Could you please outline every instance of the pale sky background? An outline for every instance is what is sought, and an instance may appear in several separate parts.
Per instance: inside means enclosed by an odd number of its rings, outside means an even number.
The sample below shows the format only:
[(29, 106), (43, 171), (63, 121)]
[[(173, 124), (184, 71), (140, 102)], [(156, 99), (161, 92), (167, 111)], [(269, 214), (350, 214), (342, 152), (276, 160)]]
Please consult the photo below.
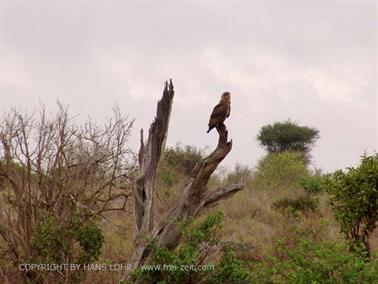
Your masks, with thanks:
[(8, 1), (0, 0), (0, 112), (7, 111), (14, 105), (32, 110), (41, 102), (51, 109), (56, 109), (56, 99), (70, 105), (71, 114), (84, 119), (89, 115), (100, 122), (111, 113), (112, 106), (117, 102), (123, 112), (137, 120), (131, 141), (133, 148), (137, 151), (139, 127), (148, 128), (154, 116), (157, 99), (161, 96), (164, 80), (173, 78), (176, 92), (167, 143), (172, 146), (177, 142), (203, 147), (207, 145), (212, 149), (217, 143), (217, 133), (206, 134), (208, 118), (221, 93), (227, 90), (232, 93), (232, 113), (226, 123), (234, 143), (233, 150), (223, 163), (231, 168), (236, 161), (253, 167), (265, 153), (255, 139), (262, 125), (288, 119), (319, 129), (321, 137), (313, 151), (313, 165), (327, 171), (356, 165), (364, 152), (373, 153), (378, 150), (377, 42), (377, 3), (373, 1), (183, 1), (176, 3), (169, 1), (62, 1)]

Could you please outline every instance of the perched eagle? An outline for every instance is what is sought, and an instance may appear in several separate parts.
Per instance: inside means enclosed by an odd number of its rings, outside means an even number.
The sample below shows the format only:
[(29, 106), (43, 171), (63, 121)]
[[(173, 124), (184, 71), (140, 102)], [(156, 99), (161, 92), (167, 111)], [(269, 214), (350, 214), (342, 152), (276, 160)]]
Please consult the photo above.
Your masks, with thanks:
[(219, 103), (215, 106), (210, 117), (208, 126), (209, 128), (207, 132), (208, 133), (215, 127), (217, 128), (220, 124), (224, 122), (227, 117), (229, 117), (231, 108), (231, 101), (230, 103), (231, 94), (228, 92), (224, 92), (221, 97), (221, 99)]

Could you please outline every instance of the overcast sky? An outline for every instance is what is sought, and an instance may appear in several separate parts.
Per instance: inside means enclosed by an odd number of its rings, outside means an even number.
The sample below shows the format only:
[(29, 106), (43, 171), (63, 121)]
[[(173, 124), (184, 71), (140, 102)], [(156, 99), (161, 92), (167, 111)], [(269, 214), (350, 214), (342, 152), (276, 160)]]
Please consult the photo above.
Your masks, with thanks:
[(69, 105), (72, 115), (91, 116), (100, 122), (111, 113), (112, 106), (117, 102), (123, 112), (137, 120), (131, 143), (137, 150), (139, 127), (148, 128), (154, 116), (157, 100), (161, 95), (164, 81), (172, 77), (176, 91), (167, 143), (173, 145), (178, 142), (213, 148), (217, 141), (216, 131), (206, 134), (208, 118), (221, 93), (227, 90), (232, 93), (232, 113), (226, 123), (234, 143), (233, 150), (223, 163), (230, 167), (237, 162), (253, 166), (265, 154), (255, 139), (262, 125), (288, 119), (319, 129), (321, 137), (312, 153), (314, 165), (328, 171), (355, 165), (364, 152), (374, 153), (378, 148), (377, 43), (377, 10), (375, 1), (307, 1), (232, 1), (181, 2), (161, 1), (53, 1), (0, 1), (0, 112), (6, 111), (15, 106), (33, 109), (41, 102), (53, 110), (57, 99)]

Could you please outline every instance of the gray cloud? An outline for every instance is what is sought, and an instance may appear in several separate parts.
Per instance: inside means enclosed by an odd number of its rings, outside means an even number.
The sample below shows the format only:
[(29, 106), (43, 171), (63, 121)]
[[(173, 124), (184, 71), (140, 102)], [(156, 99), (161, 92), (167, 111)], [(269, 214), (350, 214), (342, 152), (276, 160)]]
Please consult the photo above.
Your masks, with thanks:
[[(153, 118), (156, 102), (161, 93), (164, 81), (171, 76), (174, 80), (176, 93), (168, 142), (172, 145), (177, 143), (215, 146), (216, 134), (205, 134), (209, 114), (223, 90), (232, 91), (232, 115), (228, 123), (235, 146), (225, 162), (228, 166), (238, 162), (254, 165), (263, 154), (255, 139), (260, 127), (268, 123), (289, 118), (301, 124), (317, 127), (322, 135), (313, 153), (315, 165), (328, 171), (356, 164), (364, 151), (372, 152), (378, 149), (376, 70), (376, 19), (374, 2), (356, 3), (326, 2), (318, 3), (272, 2), (266, 3), (241, 1), (234, 3), (215, 1), (202, 3), (185, 1), (178, 3), (164, 2), (93, 1), (2, 1), (0, 9), (0, 83), (0, 107), (6, 111), (12, 104), (31, 108), (40, 101), (53, 108), (57, 98), (70, 105), (73, 114), (90, 115), (101, 121), (109, 112), (116, 101), (123, 111), (137, 119), (136, 128), (148, 127)], [(136, 130), (132, 142), (136, 149), (138, 138)]]

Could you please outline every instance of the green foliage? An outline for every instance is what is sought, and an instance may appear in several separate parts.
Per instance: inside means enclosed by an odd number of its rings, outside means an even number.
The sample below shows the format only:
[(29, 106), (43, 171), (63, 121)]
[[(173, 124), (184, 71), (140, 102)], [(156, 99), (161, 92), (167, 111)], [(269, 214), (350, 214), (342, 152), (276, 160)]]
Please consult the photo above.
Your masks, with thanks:
[(289, 120), (284, 122), (277, 122), (272, 125), (267, 125), (262, 127), (257, 137), (258, 140), (261, 146), (265, 148), (269, 153), (281, 153), (286, 151), (300, 152), (307, 162), (309, 159), (308, 154), (315, 142), (319, 137), (319, 132), (317, 129), (304, 126), (300, 126), (295, 123)]
[(169, 168), (165, 168), (161, 170), (160, 177), (162, 181), (164, 187), (168, 188), (172, 186), (174, 182), (174, 176)]
[(292, 248), (287, 247), (283, 242), (277, 242), (275, 255), (271, 257), (265, 262), (257, 262), (251, 264), (255, 283), (288, 283), (292, 284), (321, 283), (378, 283), (378, 258), (374, 257), (370, 262), (358, 254), (353, 253), (349, 253), (346, 245), (341, 243), (333, 243), (325, 242), (317, 244), (312, 243), (306, 240), (302, 240), (296, 247)]
[(166, 149), (164, 155), (163, 160), (172, 168), (174, 168), (185, 175), (190, 175), (197, 163), (203, 159), (203, 150), (198, 149), (194, 146), (189, 145), (183, 146), (177, 145), (174, 147), (170, 147)]
[(305, 213), (311, 211), (317, 211), (319, 204), (319, 200), (315, 195), (323, 191), (324, 185), (324, 179), (320, 172), (316, 172), (316, 173), (312, 175), (308, 174), (303, 176), (298, 179), (298, 184), (304, 192), (294, 197), (286, 197), (275, 201), (272, 205), (273, 208), (292, 214), (297, 214), (295, 213), (301, 212)]
[(284, 153), (273, 154), (269, 154), (259, 161), (256, 172), (254, 178), (254, 186), (257, 188), (267, 190), (273, 190), (281, 188), (294, 188), (298, 187), (298, 183), (304, 176), (308, 176), (308, 171), (304, 162), (302, 159), (300, 154), (292, 152), (282, 152)]
[(104, 239), (102, 232), (99, 227), (96, 218), (92, 218), (85, 222), (79, 222), (79, 225), (74, 232), (75, 239), (79, 244), (82, 250), (78, 258), (78, 263), (89, 263), (95, 260), (97, 260), (100, 254)]
[(32, 235), (31, 242), (31, 247), (35, 256), (38, 260), (42, 260), (46, 263), (58, 263), (64, 258), (64, 253), (67, 249), (69, 244), (69, 239), (65, 238), (66, 233), (64, 228), (61, 223), (57, 222), (52, 215), (47, 215), (46, 217), (40, 224), (36, 225)]
[(208, 241), (216, 242), (215, 237), (216, 230), (221, 227), (221, 223), (224, 217), (222, 211), (215, 211), (202, 221), (197, 224), (190, 220), (186, 220), (181, 222), (181, 230), (184, 237), (187, 243), (194, 246), (199, 245), (203, 242)]
[(203, 151), (193, 146), (188, 145), (184, 146), (178, 144), (174, 147), (168, 147), (163, 154), (158, 166), (156, 179), (155, 184), (160, 197), (165, 201), (169, 201), (169, 198), (173, 196), (177, 190), (177, 187), (191, 175), (196, 164), (203, 159)]
[(293, 198), (284, 198), (273, 202), (272, 207), (276, 209), (282, 210), (289, 213), (295, 214), (301, 212), (315, 211), (318, 209), (319, 201), (315, 195), (323, 191), (324, 185), (324, 179), (319, 172), (314, 175), (306, 175), (300, 178), (298, 182), (300, 186), (305, 192)]
[(75, 259), (70, 259), (70, 261), (77, 263), (89, 263), (97, 259), (100, 254), (104, 238), (102, 233), (95, 218), (86, 219), (77, 212), (71, 216), (70, 220), (66, 222), (60, 220), (56, 220), (51, 214), (47, 214), (45, 218), (38, 224), (34, 228), (31, 239), (32, 257), (35, 261), (42, 263), (65, 263), (68, 257), (72, 257), (72, 247), (76, 242), (81, 249), (75, 254)]
[(330, 196), (330, 201), (334, 214), (340, 225), (342, 231), (350, 241), (352, 250), (359, 250), (364, 247), (369, 254), (368, 238), (369, 234), (376, 228), (376, 223), (378, 220), (378, 154), (362, 157), (360, 166), (353, 168), (349, 168), (344, 172), (339, 170), (326, 178), (326, 189)]
[(248, 272), (243, 266), (242, 261), (236, 258), (231, 248), (227, 248), (223, 255), (219, 265), (216, 270), (206, 283), (211, 284), (244, 284), (251, 283), (251, 278)]
[(300, 195), (300, 196), (293, 198), (284, 198), (273, 202), (273, 208), (284, 210), (288, 210), (290, 214), (291, 213), (295, 213), (299, 211), (305, 212), (310, 211), (314, 211), (317, 209), (318, 205), (318, 200), (309, 195)]
[(300, 179), (299, 184), (306, 192), (314, 194), (319, 193), (324, 191), (324, 178), (321, 174), (317, 173), (314, 175), (312, 175), (306, 176)]
[(246, 283), (249, 276), (247, 272), (242, 266), (242, 262), (235, 257), (231, 249), (227, 249), (218, 265), (211, 264), (203, 265), (202, 261), (207, 252), (207, 248), (211, 247), (218, 244), (219, 240), (217, 236), (217, 231), (220, 227), (224, 216), (220, 210), (209, 215), (202, 221), (195, 221), (186, 219), (179, 222), (179, 228), (182, 232), (183, 239), (179, 247), (174, 250), (158, 247), (152, 242), (151, 247), (154, 251), (153, 258), (148, 265), (145, 265), (137, 270), (134, 274), (139, 280), (143, 280), (147, 283), (206, 283), (210, 284), (231, 283), (239, 284)]

